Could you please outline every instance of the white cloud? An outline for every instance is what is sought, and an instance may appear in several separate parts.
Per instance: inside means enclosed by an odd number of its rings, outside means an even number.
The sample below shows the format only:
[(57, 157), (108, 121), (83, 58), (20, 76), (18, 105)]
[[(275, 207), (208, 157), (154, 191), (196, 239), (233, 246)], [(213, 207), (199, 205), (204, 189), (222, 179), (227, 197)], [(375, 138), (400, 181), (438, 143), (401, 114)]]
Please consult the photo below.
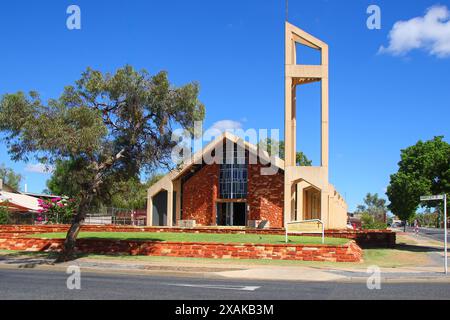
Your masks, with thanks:
[(29, 164), (25, 167), (25, 171), (27, 172), (34, 173), (45, 174), (52, 173), (54, 169), (52, 166), (48, 166), (38, 163), (40, 164)]
[(214, 123), (210, 129), (217, 130), (221, 132), (224, 132), (228, 130), (233, 130), (242, 129), (242, 127), (243, 127), (241, 122), (230, 120), (222, 120)]
[(389, 34), (389, 47), (380, 46), (379, 53), (388, 53), (397, 56), (402, 56), (415, 49), (422, 49), (426, 51), (430, 54), (441, 58), (450, 57), (450, 10), (445, 6), (437, 5), (428, 9), (424, 17), (416, 17), (406, 21), (399, 21), (395, 23)]

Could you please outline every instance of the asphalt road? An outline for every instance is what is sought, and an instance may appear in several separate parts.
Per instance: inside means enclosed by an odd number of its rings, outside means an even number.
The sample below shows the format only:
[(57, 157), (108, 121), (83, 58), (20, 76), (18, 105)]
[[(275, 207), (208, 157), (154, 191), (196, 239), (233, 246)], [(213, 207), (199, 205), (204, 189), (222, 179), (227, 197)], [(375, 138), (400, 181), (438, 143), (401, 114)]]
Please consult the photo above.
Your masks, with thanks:
[(331, 299), (347, 299), (351, 300), (364, 299), (450, 299), (450, 283), (435, 283), (429, 282), (416, 284), (412, 283), (381, 283), (381, 290), (369, 290), (365, 283), (301, 282), (269, 281), (249, 281), (184, 277), (172, 277), (156, 275), (129, 275), (89, 273), (81, 273), (81, 290), (68, 290), (66, 284), (68, 275), (63, 272), (23, 269), (25, 270), (9, 269), (0, 269), (0, 300), (19, 299), (26, 299), (74, 300), (79, 299), (101, 300), (105, 299), (136, 300), (156, 300), (161, 299), (188, 300), (271, 300), (286, 299), (290, 300)]
[[(432, 239), (438, 241), (444, 242), (445, 237), (444, 234), (444, 229), (428, 228), (419, 228), (419, 235), (421, 235)], [(413, 233), (414, 229), (412, 227), (408, 227), (406, 228), (407, 232)], [(449, 235), (447, 238), (448, 241), (450, 241), (450, 229), (449, 231)], [(401, 231), (403, 231), (403, 228), (401, 228)]]

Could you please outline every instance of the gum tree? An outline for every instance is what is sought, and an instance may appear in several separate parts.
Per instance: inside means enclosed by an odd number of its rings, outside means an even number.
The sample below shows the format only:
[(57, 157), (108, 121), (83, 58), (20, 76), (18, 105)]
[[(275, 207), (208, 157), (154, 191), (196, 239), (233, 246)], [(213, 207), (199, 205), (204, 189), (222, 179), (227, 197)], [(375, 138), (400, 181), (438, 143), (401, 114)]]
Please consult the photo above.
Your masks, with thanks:
[(7, 168), (4, 164), (0, 164), (0, 179), (2, 179), (4, 183), (17, 190), (19, 189), (21, 180), (22, 180), (22, 176), (21, 175), (14, 172), (11, 168)]
[(358, 205), (355, 213), (361, 214), (366, 213), (371, 217), (373, 222), (381, 222), (385, 223), (387, 213), (388, 209), (386, 205), (386, 199), (380, 198), (377, 193), (372, 194), (368, 192), (363, 200), (364, 204)]
[(144, 170), (150, 171), (157, 166), (170, 166), (170, 153), (175, 143), (171, 139), (173, 128), (180, 127), (192, 132), (194, 123), (204, 119), (204, 107), (198, 98), (199, 88), (197, 82), (178, 87), (171, 85), (165, 71), (152, 76), (145, 71), (136, 71), (130, 66), (125, 66), (114, 74), (104, 73), (88, 68), (74, 85), (66, 86), (61, 96), (44, 103), (37, 92), (31, 92), (27, 95), (22, 92), (4, 95), (0, 102), (0, 129), (12, 159), (27, 161), (32, 157), (37, 158), (41, 163), (53, 165), (58, 161), (70, 160), (75, 164), (71, 173), (72, 180), (77, 185), (79, 206), (65, 239), (64, 251), (58, 260), (63, 261), (70, 259), (73, 255), (76, 239), (85, 216), (92, 202), (104, 192), (108, 185), (117, 180), (125, 180), (138, 176)]

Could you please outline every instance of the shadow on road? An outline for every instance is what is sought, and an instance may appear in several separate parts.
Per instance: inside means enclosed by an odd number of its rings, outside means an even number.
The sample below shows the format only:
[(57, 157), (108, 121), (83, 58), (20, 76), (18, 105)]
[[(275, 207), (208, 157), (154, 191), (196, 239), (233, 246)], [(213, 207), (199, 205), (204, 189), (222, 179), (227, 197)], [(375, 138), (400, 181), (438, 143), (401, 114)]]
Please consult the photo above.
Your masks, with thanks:
[(441, 248), (426, 246), (418, 245), (404, 244), (400, 243), (402, 244), (396, 244), (395, 249), (403, 251), (418, 252), (439, 252), (443, 250)]
[(5, 254), (0, 255), (0, 264), (9, 265), (16, 265), (20, 268), (28, 269), (30, 268), (34, 268), (40, 265), (53, 265), (56, 257), (56, 253), (46, 253), (26, 252), (20, 251), (18, 252), (13, 252)]

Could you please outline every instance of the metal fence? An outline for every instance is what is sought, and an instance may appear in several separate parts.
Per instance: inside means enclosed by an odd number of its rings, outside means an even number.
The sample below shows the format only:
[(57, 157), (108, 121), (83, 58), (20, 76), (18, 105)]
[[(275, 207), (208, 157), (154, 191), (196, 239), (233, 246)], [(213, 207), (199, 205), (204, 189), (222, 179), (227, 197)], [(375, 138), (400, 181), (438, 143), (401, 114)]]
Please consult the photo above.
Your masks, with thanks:
[(109, 207), (95, 210), (85, 216), (84, 224), (95, 225), (126, 225), (141, 226), (145, 226), (147, 217), (145, 210), (133, 210), (118, 208), (114, 208)]
[(27, 212), (29, 213), (10, 213), (8, 217), (8, 224), (21, 225), (31, 225), (35, 224), (37, 215), (37, 213)]
[[(146, 210), (133, 210), (107, 207), (109, 208), (93, 209), (86, 216), (84, 224), (91, 225), (122, 225), (141, 226), (145, 226), (147, 219)], [(14, 213), (10, 213), (8, 220), (8, 224), (28, 225), (46, 224), (45, 219), (42, 221), (38, 221), (39, 214), (33, 212), (21, 213), (16, 212)]]

